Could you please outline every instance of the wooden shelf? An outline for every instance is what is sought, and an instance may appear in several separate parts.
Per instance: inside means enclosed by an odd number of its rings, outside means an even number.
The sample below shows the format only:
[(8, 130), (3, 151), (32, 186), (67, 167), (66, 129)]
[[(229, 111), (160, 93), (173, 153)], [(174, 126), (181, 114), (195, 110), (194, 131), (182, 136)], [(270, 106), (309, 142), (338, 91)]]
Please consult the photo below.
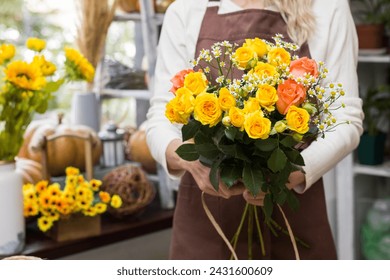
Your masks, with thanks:
[[(135, 13), (119, 13), (115, 15), (113, 20), (116, 21), (120, 22), (127, 21), (141, 21), (141, 14), (139, 13), (133, 12)], [(164, 17), (164, 14), (160, 13), (155, 13), (154, 16), (155, 24), (160, 25), (162, 25)]]
[(390, 63), (390, 55), (388, 54), (384, 55), (359, 55), (358, 60), (359, 63)]
[(353, 170), (355, 174), (363, 174), (367, 175), (376, 176), (386, 177), (390, 178), (390, 161), (388, 161), (381, 165), (372, 166), (359, 164), (354, 164)]
[(56, 259), (88, 250), (122, 241), (169, 228), (172, 226), (173, 210), (162, 210), (156, 200), (153, 204), (146, 208), (142, 213), (120, 219), (115, 218), (108, 214), (102, 215), (102, 231), (99, 236), (63, 242), (57, 242), (51, 239), (38, 230), (34, 222), (27, 224), (26, 237), (27, 235), (26, 245), (23, 252), (20, 254), (25, 255), (35, 256), (46, 259)]

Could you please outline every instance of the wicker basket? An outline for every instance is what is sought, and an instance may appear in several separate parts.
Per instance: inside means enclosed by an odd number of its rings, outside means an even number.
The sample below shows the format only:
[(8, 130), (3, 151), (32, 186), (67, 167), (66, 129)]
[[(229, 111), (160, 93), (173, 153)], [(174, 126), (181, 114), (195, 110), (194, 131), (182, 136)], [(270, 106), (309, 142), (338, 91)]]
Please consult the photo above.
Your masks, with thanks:
[(146, 173), (138, 165), (128, 164), (123, 166), (116, 168), (102, 178), (102, 183), (101, 190), (105, 191), (111, 194), (118, 194), (122, 199), (123, 203), (121, 207), (116, 209), (111, 207), (107, 210), (116, 217), (121, 217), (134, 214), (141, 211), (153, 201), (156, 193), (155, 189), (151, 182), (147, 178)]

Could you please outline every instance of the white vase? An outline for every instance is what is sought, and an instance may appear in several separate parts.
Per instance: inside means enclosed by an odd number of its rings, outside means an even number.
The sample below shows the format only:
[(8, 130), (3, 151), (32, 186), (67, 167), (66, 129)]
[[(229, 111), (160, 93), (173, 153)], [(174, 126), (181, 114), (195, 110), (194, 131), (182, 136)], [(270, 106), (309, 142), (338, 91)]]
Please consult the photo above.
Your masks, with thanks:
[(94, 93), (90, 92), (75, 92), (73, 95), (71, 109), (71, 123), (78, 125), (83, 125), (87, 126), (91, 128), (97, 133), (100, 129), (100, 116), (99, 103)]
[(15, 162), (4, 161), (0, 161), (0, 256), (7, 256), (17, 254), (23, 250), (25, 243), (25, 222), (23, 214), (23, 195), (22, 191), (23, 185), (22, 174), (16, 171)]

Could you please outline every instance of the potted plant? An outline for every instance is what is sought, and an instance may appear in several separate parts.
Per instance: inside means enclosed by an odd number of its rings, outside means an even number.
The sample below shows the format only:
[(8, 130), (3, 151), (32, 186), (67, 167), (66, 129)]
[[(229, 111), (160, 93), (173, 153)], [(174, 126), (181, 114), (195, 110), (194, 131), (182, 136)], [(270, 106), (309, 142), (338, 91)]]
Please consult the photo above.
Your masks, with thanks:
[(368, 165), (375, 165), (383, 163), (386, 138), (389, 125), (390, 111), (390, 86), (379, 86), (374, 88), (369, 88), (363, 102), (363, 109), (365, 116), (364, 123), (364, 132), (361, 138), (358, 150), (358, 157), (360, 163)]
[(388, 15), (390, 7), (390, 0), (350, 0), (353, 8), (352, 10), (356, 24), (356, 26), (359, 42), (359, 49), (380, 49), (384, 47), (385, 24), (388, 22)]

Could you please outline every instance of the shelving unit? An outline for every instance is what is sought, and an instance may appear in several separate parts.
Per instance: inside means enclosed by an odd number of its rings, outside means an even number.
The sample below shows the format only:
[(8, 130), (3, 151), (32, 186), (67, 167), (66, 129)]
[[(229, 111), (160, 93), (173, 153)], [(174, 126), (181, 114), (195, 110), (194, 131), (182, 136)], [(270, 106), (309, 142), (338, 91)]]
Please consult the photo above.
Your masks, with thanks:
[[(356, 201), (355, 190), (356, 176), (361, 175), (366, 175), (380, 177), (390, 178), (390, 161), (378, 166), (372, 166), (362, 165), (355, 162), (353, 154), (350, 154), (336, 166), (337, 204), (337, 239), (338, 255), (339, 259), (353, 259), (357, 258), (356, 253), (358, 251), (356, 247), (357, 246), (355, 238), (357, 230), (355, 224), (357, 220), (355, 208)], [(390, 55), (378, 55), (366, 56), (360, 55), (357, 61), (361, 64), (389, 64), (390, 67)]]
[[(146, 113), (149, 107), (149, 100), (152, 96), (154, 81), (154, 73), (157, 57), (158, 27), (162, 25), (165, 14), (155, 13), (153, 6), (153, 0), (140, 0), (140, 13), (121, 13), (114, 16), (114, 21), (119, 22), (140, 21), (142, 28), (143, 48), (144, 48), (147, 61), (148, 87), (147, 89), (125, 89), (99, 88), (98, 91), (99, 100), (101, 101), (107, 98), (134, 98), (137, 102), (136, 106), (137, 112), (137, 123), (142, 123), (145, 119)], [(170, 209), (174, 207), (173, 193), (170, 187), (173, 183), (169, 178), (166, 173), (160, 165), (157, 165), (157, 175), (152, 175), (148, 174), (148, 179), (158, 184), (161, 207), (164, 209)], [(103, 75), (101, 71), (99, 75)], [(101, 67), (102, 72), (103, 67)]]

